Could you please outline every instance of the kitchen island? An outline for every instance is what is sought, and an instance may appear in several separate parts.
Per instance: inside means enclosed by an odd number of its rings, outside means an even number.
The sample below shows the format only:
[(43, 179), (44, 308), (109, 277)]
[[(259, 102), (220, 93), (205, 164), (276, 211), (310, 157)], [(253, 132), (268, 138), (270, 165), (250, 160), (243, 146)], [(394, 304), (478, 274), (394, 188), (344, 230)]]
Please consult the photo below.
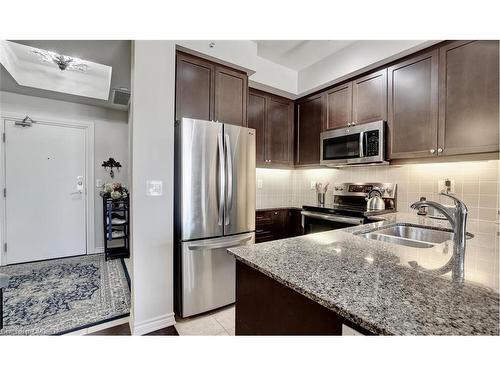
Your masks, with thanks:
[(397, 213), (379, 216), (380, 222), (265, 243), (228, 249), (236, 258), (236, 334), (342, 334), (342, 327), (346, 326), (365, 334), (394, 335), (499, 335), (499, 265), (498, 224), (470, 220), (467, 229), (475, 237), (467, 241), (465, 265), (465, 283), (457, 284), (452, 282), (449, 274), (438, 276), (415, 270), (408, 263), (415, 262), (427, 269), (439, 268), (449, 260), (453, 249), (453, 241), (447, 241), (429, 248), (416, 248), (365, 238), (357, 234), (398, 223), (449, 228), (448, 221), (435, 220), (413, 214)]

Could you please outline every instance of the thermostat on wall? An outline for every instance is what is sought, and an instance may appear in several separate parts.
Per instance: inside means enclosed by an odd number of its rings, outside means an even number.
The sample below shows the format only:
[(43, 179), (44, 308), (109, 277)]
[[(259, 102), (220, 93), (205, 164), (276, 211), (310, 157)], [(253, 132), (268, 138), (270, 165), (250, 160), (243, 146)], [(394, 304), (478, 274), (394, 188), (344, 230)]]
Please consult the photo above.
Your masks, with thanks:
[(162, 185), (163, 185), (162, 181), (158, 180), (147, 180), (146, 183), (146, 195), (149, 196), (161, 196), (163, 195), (162, 190)]

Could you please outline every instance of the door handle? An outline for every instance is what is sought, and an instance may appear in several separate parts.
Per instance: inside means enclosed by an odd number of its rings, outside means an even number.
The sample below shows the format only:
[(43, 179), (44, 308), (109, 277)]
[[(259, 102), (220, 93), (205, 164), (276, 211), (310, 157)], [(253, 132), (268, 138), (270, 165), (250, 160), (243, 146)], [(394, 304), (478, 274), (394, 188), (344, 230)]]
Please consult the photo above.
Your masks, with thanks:
[(219, 163), (220, 168), (219, 173), (219, 192), (218, 225), (223, 225), (224, 202), (225, 180), (225, 169), (223, 143), (222, 133), (218, 133), (218, 138)]
[(364, 157), (364, 133), (362, 130), (359, 134), (359, 157), (362, 158)]
[(233, 174), (232, 159), (230, 139), (226, 133), (225, 138), (227, 168), (226, 172), (227, 176), (227, 210), (225, 218), (225, 225), (230, 225), (230, 215), (227, 213), (232, 209), (233, 201), (233, 179), (232, 172)]

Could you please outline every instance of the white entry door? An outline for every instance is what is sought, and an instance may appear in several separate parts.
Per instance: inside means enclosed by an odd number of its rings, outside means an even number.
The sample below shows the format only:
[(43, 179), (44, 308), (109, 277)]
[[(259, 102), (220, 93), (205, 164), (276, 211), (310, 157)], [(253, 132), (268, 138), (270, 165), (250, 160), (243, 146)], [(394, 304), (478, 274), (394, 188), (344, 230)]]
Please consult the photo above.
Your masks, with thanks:
[(7, 245), (6, 262), (10, 264), (86, 254), (86, 197), (85, 184), (86, 158), (85, 129), (46, 123), (35, 123), (29, 127), (16, 126), (14, 121), (5, 121), (6, 140), (5, 145), (6, 223), (6, 241)]

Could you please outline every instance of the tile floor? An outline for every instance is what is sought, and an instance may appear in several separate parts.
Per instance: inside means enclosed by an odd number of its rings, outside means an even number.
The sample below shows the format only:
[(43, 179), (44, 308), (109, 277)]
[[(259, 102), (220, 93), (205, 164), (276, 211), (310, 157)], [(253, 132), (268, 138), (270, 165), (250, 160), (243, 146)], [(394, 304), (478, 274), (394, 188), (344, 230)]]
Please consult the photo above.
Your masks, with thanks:
[(177, 323), (175, 325), (176, 330), (180, 336), (196, 335), (201, 336), (235, 336), (235, 308), (233, 304), (231, 306), (217, 310), (217, 311), (187, 319), (176, 318)]

